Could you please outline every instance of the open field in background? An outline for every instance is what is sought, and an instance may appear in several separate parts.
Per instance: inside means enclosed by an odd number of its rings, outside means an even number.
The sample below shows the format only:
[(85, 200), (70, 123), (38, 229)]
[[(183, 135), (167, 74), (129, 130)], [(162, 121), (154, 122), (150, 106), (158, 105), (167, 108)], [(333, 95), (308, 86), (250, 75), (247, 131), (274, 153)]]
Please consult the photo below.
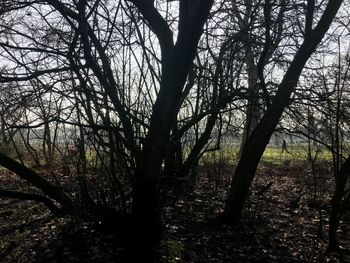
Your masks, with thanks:
[[(285, 164), (292, 165), (299, 165), (308, 161), (308, 147), (307, 143), (287, 143), (288, 152), (284, 151), (282, 154), (282, 145), (269, 144), (266, 149), (261, 159), (261, 163), (271, 163), (277, 165)], [(223, 144), (220, 146), (220, 150), (210, 151), (206, 152), (199, 163), (208, 162), (217, 162), (235, 164), (238, 159), (240, 145), (236, 142), (231, 144)], [(75, 149), (75, 145), (69, 145), (63, 144), (55, 150), (54, 160), (59, 163), (63, 157), (73, 158), (68, 153), (68, 149)], [(86, 160), (91, 163), (96, 162), (96, 158), (103, 157), (108, 157), (102, 152), (100, 152), (100, 157), (92, 147), (86, 147), (85, 152)], [(320, 150), (317, 155), (317, 162), (323, 162), (321, 161), (332, 162), (332, 153), (324, 147), (318, 147)], [(18, 148), (22, 159), (27, 166), (32, 166), (33, 161), (31, 156), (22, 144), (18, 144), (17, 148)], [(44, 157), (41, 148), (42, 146), (38, 144), (31, 144), (32, 148), (36, 150), (41, 161), (44, 161)], [(19, 160), (18, 155), (12, 147), (6, 151), (10, 157)], [(189, 153), (190, 149), (186, 146), (183, 152), (186, 157)], [(316, 152), (316, 147), (313, 147), (312, 155), (315, 156)], [(0, 152), (5, 152), (0, 148)], [(77, 156), (73, 156), (74, 159)]]
[[(260, 162), (265, 164), (286, 165), (292, 166), (295, 165), (299, 166), (308, 162), (308, 145), (300, 143), (298, 144), (287, 144), (287, 151), (282, 152), (282, 146), (269, 144), (266, 149), (262, 157)], [(238, 159), (239, 149), (239, 144), (235, 145), (227, 146), (222, 146), (220, 150), (205, 153), (202, 158), (201, 162), (217, 162), (235, 164)], [(330, 151), (324, 148), (320, 148), (320, 150), (317, 155), (316, 162), (326, 162), (328, 163), (332, 161), (332, 155)], [(313, 158), (316, 154), (316, 150), (313, 146), (312, 154)]]
[[(285, 164), (289, 160), (293, 166), (293, 164), (297, 165), (308, 161), (308, 148), (307, 144), (292, 144), (287, 146), (288, 152), (284, 151), (282, 154), (282, 146), (276, 146), (268, 145), (262, 157), (261, 162), (271, 162), (275, 164)], [(330, 151), (326, 149), (322, 149), (318, 152), (316, 161), (324, 161), (328, 162), (332, 161), (332, 155)], [(316, 153), (316, 149), (312, 149), (312, 156), (315, 157)]]

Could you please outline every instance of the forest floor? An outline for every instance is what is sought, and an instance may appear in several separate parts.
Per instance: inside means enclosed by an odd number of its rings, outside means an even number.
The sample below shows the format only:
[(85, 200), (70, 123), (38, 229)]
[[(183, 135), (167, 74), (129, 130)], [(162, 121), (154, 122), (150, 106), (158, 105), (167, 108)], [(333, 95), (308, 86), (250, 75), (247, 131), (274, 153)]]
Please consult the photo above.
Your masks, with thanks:
[[(166, 229), (161, 246), (162, 262), (206, 263), (247, 262), (350, 262), (350, 256), (346, 254), (330, 254), (326, 252), (327, 244), (327, 232), (330, 202), (333, 182), (328, 172), (317, 177), (317, 201), (315, 205), (313, 194), (313, 179), (303, 168), (261, 165), (250, 195), (241, 223), (234, 227), (214, 224), (212, 219), (222, 211), (229, 182), (228, 175), (232, 168), (220, 169), (221, 176), (211, 176), (215, 171), (210, 168), (198, 169), (201, 176), (197, 186), (189, 196), (177, 202), (175, 207), (166, 209)], [(42, 206), (35, 203), (0, 198), (0, 262), (116, 262), (121, 249), (117, 239), (110, 234), (97, 231), (91, 224), (70, 218), (55, 218)], [(344, 248), (350, 248), (350, 215), (345, 215), (338, 234)], [(14, 179), (12, 175), (4, 170), (0, 170), (0, 184), (11, 184), (22, 189), (28, 186)]]

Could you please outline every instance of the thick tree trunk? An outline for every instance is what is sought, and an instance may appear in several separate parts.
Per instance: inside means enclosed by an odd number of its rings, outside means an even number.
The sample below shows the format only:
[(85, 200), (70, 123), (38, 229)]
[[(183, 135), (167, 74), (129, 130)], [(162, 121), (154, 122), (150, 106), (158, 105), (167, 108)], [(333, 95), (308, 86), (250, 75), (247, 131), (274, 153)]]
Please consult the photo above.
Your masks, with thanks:
[[(162, 166), (166, 156), (169, 145), (171, 130), (174, 124), (181, 105), (183, 90), (189, 71), (192, 66), (201, 32), (204, 24), (209, 14), (213, 0), (207, 0), (197, 4), (193, 8), (188, 6), (186, 2), (180, 2), (180, 16), (178, 38), (175, 46), (173, 43), (172, 35), (169, 35), (169, 28), (155, 11), (154, 7), (141, 4), (141, 1), (133, 1), (147, 20), (153, 25), (153, 29), (159, 39), (162, 53), (162, 75), (159, 92), (155, 103), (152, 110), (152, 114), (148, 131), (141, 153), (137, 156), (136, 161), (137, 164), (133, 188), (132, 212), (133, 226), (131, 247), (135, 245), (135, 250), (132, 256), (132, 262), (157, 262), (157, 250), (159, 243), (162, 228), (161, 221), (160, 187), (163, 187), (159, 183), (163, 168)], [(188, 11), (197, 11), (194, 15), (190, 16)]]
[(192, 63), (187, 57), (192, 54), (180, 51), (172, 50), (171, 54), (167, 54), (166, 63), (163, 70), (163, 75), (160, 90), (155, 104), (153, 107), (153, 112), (149, 129), (142, 151), (138, 157), (136, 171), (134, 175), (133, 195), (132, 204), (132, 222), (131, 239), (128, 246), (128, 258), (129, 262), (158, 262), (157, 251), (162, 227), (161, 223), (160, 204), (160, 186), (159, 182), (163, 163), (166, 157), (170, 139), (170, 132), (177, 115), (182, 88), (185, 82), (188, 71)]
[(342, 205), (342, 200), (344, 193), (348, 175), (350, 174), (350, 155), (343, 164), (340, 169), (337, 175), (336, 182), (336, 188), (333, 196), (332, 201), (331, 213), (329, 223), (329, 236), (328, 251), (337, 251), (339, 248), (338, 241), (336, 235), (341, 217), (342, 211), (341, 213)]
[[(135, 262), (159, 262), (158, 252), (160, 237), (162, 230), (160, 207), (160, 201), (157, 182), (140, 179), (135, 183), (134, 188), (132, 212), (131, 240), (129, 240), (128, 250), (128, 260)], [(148, 176), (140, 176), (140, 178), (144, 178)]]
[(274, 123), (278, 122), (279, 115), (274, 116), (275, 121), (271, 123), (269, 118), (264, 118), (259, 124), (259, 125), (244, 146), (242, 151), (240, 160), (236, 168), (234, 176), (231, 183), (231, 187), (226, 202), (225, 210), (223, 216), (224, 222), (230, 224), (234, 224), (240, 219), (244, 204), (248, 194), (250, 186), (254, 178), (258, 164), (274, 129)]

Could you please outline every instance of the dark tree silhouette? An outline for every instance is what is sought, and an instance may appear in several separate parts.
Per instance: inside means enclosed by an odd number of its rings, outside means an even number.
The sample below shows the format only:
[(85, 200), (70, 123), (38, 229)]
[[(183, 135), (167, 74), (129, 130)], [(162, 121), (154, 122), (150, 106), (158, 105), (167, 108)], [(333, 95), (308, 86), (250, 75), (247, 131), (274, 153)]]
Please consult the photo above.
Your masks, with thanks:
[(226, 203), (226, 207), (222, 218), (226, 223), (234, 224), (240, 219), (244, 204), (247, 197), (250, 186), (254, 178), (258, 164), (264, 151), (266, 146), (284, 111), (290, 102), (290, 97), (296, 86), (301, 73), (307, 61), (321, 42), (324, 36), (328, 30), (343, 1), (329, 1), (316, 25), (314, 19), (315, 6), (313, 1), (308, 1), (305, 19), (305, 26), (304, 30), (303, 41), (301, 45), (298, 49), (282, 80), (278, 86), (278, 90), (272, 100), (270, 105), (255, 129), (249, 137), (244, 147), (232, 180), (228, 197)]

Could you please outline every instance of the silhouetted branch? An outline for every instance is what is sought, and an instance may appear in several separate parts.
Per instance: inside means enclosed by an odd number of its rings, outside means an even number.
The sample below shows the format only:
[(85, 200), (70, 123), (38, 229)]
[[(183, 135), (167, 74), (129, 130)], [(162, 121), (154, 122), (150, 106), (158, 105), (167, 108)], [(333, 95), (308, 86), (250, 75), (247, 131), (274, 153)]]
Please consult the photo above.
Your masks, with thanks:
[(38, 194), (19, 192), (21, 191), (14, 191), (2, 189), (0, 187), (0, 197), (4, 197), (17, 199), (24, 200), (30, 200), (42, 203), (53, 213), (56, 215), (60, 215), (64, 213), (63, 212), (62, 209), (56, 206), (50, 199), (45, 196), (43, 196)]

